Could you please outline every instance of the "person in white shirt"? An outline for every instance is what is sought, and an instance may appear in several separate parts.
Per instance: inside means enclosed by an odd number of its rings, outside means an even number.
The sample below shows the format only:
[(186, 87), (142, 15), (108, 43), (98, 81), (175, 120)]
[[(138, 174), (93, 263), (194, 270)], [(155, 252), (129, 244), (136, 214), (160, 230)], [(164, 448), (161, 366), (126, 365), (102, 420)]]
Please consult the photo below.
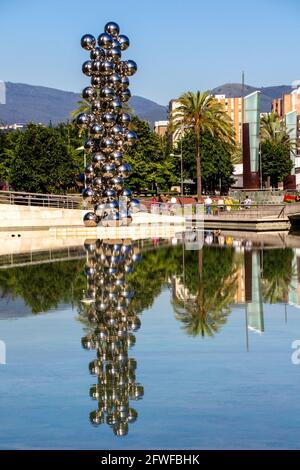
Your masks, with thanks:
[(204, 203), (206, 210), (206, 214), (209, 215), (211, 214), (211, 206), (213, 202), (211, 198), (209, 197), (211, 196), (207, 196), (204, 201)]

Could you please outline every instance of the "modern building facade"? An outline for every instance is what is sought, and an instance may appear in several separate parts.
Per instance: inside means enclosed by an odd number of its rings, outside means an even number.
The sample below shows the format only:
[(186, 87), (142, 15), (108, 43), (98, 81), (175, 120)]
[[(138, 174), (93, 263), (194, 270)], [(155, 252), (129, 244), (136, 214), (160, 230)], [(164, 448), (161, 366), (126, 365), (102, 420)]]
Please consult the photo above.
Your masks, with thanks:
[(221, 103), (224, 109), (231, 119), (234, 125), (236, 142), (241, 145), (242, 143), (242, 125), (243, 121), (242, 117), (243, 109), (242, 97), (227, 97), (224, 95), (215, 95), (215, 99), (220, 103)]
[(285, 189), (300, 189), (300, 87), (296, 87), (290, 94), (285, 94), (280, 98), (272, 100), (272, 111), (277, 113), (282, 119), (284, 119), (289, 132), (290, 137), (292, 141), (296, 142), (296, 156), (292, 151), (291, 156), (294, 165), (290, 176), (285, 179)]

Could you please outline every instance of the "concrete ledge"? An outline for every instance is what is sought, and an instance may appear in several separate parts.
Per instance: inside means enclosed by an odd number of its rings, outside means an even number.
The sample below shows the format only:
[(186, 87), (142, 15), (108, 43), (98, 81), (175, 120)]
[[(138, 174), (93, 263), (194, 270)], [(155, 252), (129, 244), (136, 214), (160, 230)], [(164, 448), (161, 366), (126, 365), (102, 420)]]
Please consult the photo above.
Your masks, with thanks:
[(254, 231), (272, 231), (289, 230), (291, 225), (288, 219), (259, 219), (237, 220), (223, 220), (213, 219), (211, 220), (207, 218), (204, 222), (204, 228), (209, 229), (222, 229), (231, 230)]
[[(14, 229), (14, 230), (27, 228), (32, 230), (38, 228), (47, 228), (63, 226), (80, 226), (84, 227), (83, 222), (83, 216), (90, 210), (46, 208), (33, 206), (20, 206), (16, 205), (0, 204), (0, 230)], [(184, 224), (184, 217), (180, 216), (176, 216), (153, 214), (145, 212), (140, 212), (133, 215), (133, 220), (132, 225), (149, 224), (156, 225), (165, 224), (180, 225)]]

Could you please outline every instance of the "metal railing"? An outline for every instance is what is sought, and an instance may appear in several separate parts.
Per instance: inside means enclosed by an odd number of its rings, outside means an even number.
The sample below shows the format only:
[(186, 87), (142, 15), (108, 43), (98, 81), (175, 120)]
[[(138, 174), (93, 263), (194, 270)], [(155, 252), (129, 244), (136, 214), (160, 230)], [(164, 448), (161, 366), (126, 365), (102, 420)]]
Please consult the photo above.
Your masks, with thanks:
[[(286, 217), (286, 204), (282, 203), (281, 204), (271, 203), (253, 203), (246, 205), (242, 203), (235, 203), (233, 204), (227, 204), (222, 205), (214, 204), (211, 205), (209, 211), (205, 206), (204, 211), (206, 217), (213, 217), (230, 218), (232, 219), (236, 216), (240, 218), (284, 218)], [(300, 210), (300, 204), (299, 207)]]
[(51, 263), (63, 261), (69, 261), (77, 259), (84, 259), (85, 253), (83, 246), (76, 246), (72, 247), (57, 249), (41, 250), (22, 253), (13, 253), (0, 256), (0, 270), (10, 268), (17, 267), (21, 267), (31, 265), (37, 265), (47, 263)]
[(82, 199), (80, 195), (75, 195), (67, 194), (65, 195), (47, 194), (20, 192), (4, 191), (0, 191), (0, 204), (11, 204), (31, 206), (36, 206), (58, 208), (74, 209), (78, 209), (82, 208)]

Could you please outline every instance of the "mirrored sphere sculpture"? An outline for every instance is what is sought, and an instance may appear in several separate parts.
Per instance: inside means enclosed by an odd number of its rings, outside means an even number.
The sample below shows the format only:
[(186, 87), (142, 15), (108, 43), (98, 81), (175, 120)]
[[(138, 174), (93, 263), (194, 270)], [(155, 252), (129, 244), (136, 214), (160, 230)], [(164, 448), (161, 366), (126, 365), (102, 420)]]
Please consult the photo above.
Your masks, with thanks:
[[(131, 191), (124, 186), (124, 179), (130, 175), (131, 167), (123, 159), (123, 151), (129, 149), (135, 142), (137, 138), (135, 132), (130, 129), (130, 115), (123, 111), (123, 105), (130, 99), (129, 78), (137, 71), (137, 64), (132, 60), (122, 60), (122, 53), (128, 49), (130, 43), (128, 37), (120, 33), (120, 29), (117, 23), (110, 21), (105, 25), (104, 30), (97, 38), (90, 34), (85, 34), (81, 39), (81, 47), (89, 52), (89, 60), (85, 61), (82, 67), (83, 73), (91, 78), (91, 85), (84, 88), (81, 96), (87, 102), (88, 111), (79, 114), (76, 119), (77, 126), (88, 135), (83, 145), (88, 161), (85, 171), (85, 188), (83, 195), (85, 207), (91, 210), (84, 218), (84, 224), (89, 227), (97, 225), (110, 226), (129, 225), (133, 219), (130, 212), (132, 195)], [(127, 201), (118, 204), (112, 203), (112, 197), (115, 201), (121, 197)], [(104, 210), (99, 211), (99, 206), (104, 207)], [(133, 204), (136, 212), (138, 206)]]
[(109, 425), (116, 436), (125, 436), (129, 431), (129, 426), (138, 419), (138, 411), (132, 407), (132, 402), (141, 400), (144, 395), (144, 388), (136, 379), (137, 362), (133, 357), (129, 357), (130, 349), (134, 347), (136, 340), (134, 333), (140, 328), (141, 324), (134, 301), (134, 291), (127, 273), (134, 270), (134, 266), (140, 259), (140, 250), (138, 243), (129, 239), (123, 240), (99, 240), (90, 239), (85, 241), (84, 246), (87, 259), (85, 272), (87, 280), (87, 286), (81, 314), (86, 328), (86, 335), (82, 339), (82, 348), (95, 351), (94, 359), (89, 363), (89, 372), (95, 378), (95, 382), (90, 389), (90, 398), (96, 402), (96, 407), (90, 414), (90, 421), (93, 426)]

